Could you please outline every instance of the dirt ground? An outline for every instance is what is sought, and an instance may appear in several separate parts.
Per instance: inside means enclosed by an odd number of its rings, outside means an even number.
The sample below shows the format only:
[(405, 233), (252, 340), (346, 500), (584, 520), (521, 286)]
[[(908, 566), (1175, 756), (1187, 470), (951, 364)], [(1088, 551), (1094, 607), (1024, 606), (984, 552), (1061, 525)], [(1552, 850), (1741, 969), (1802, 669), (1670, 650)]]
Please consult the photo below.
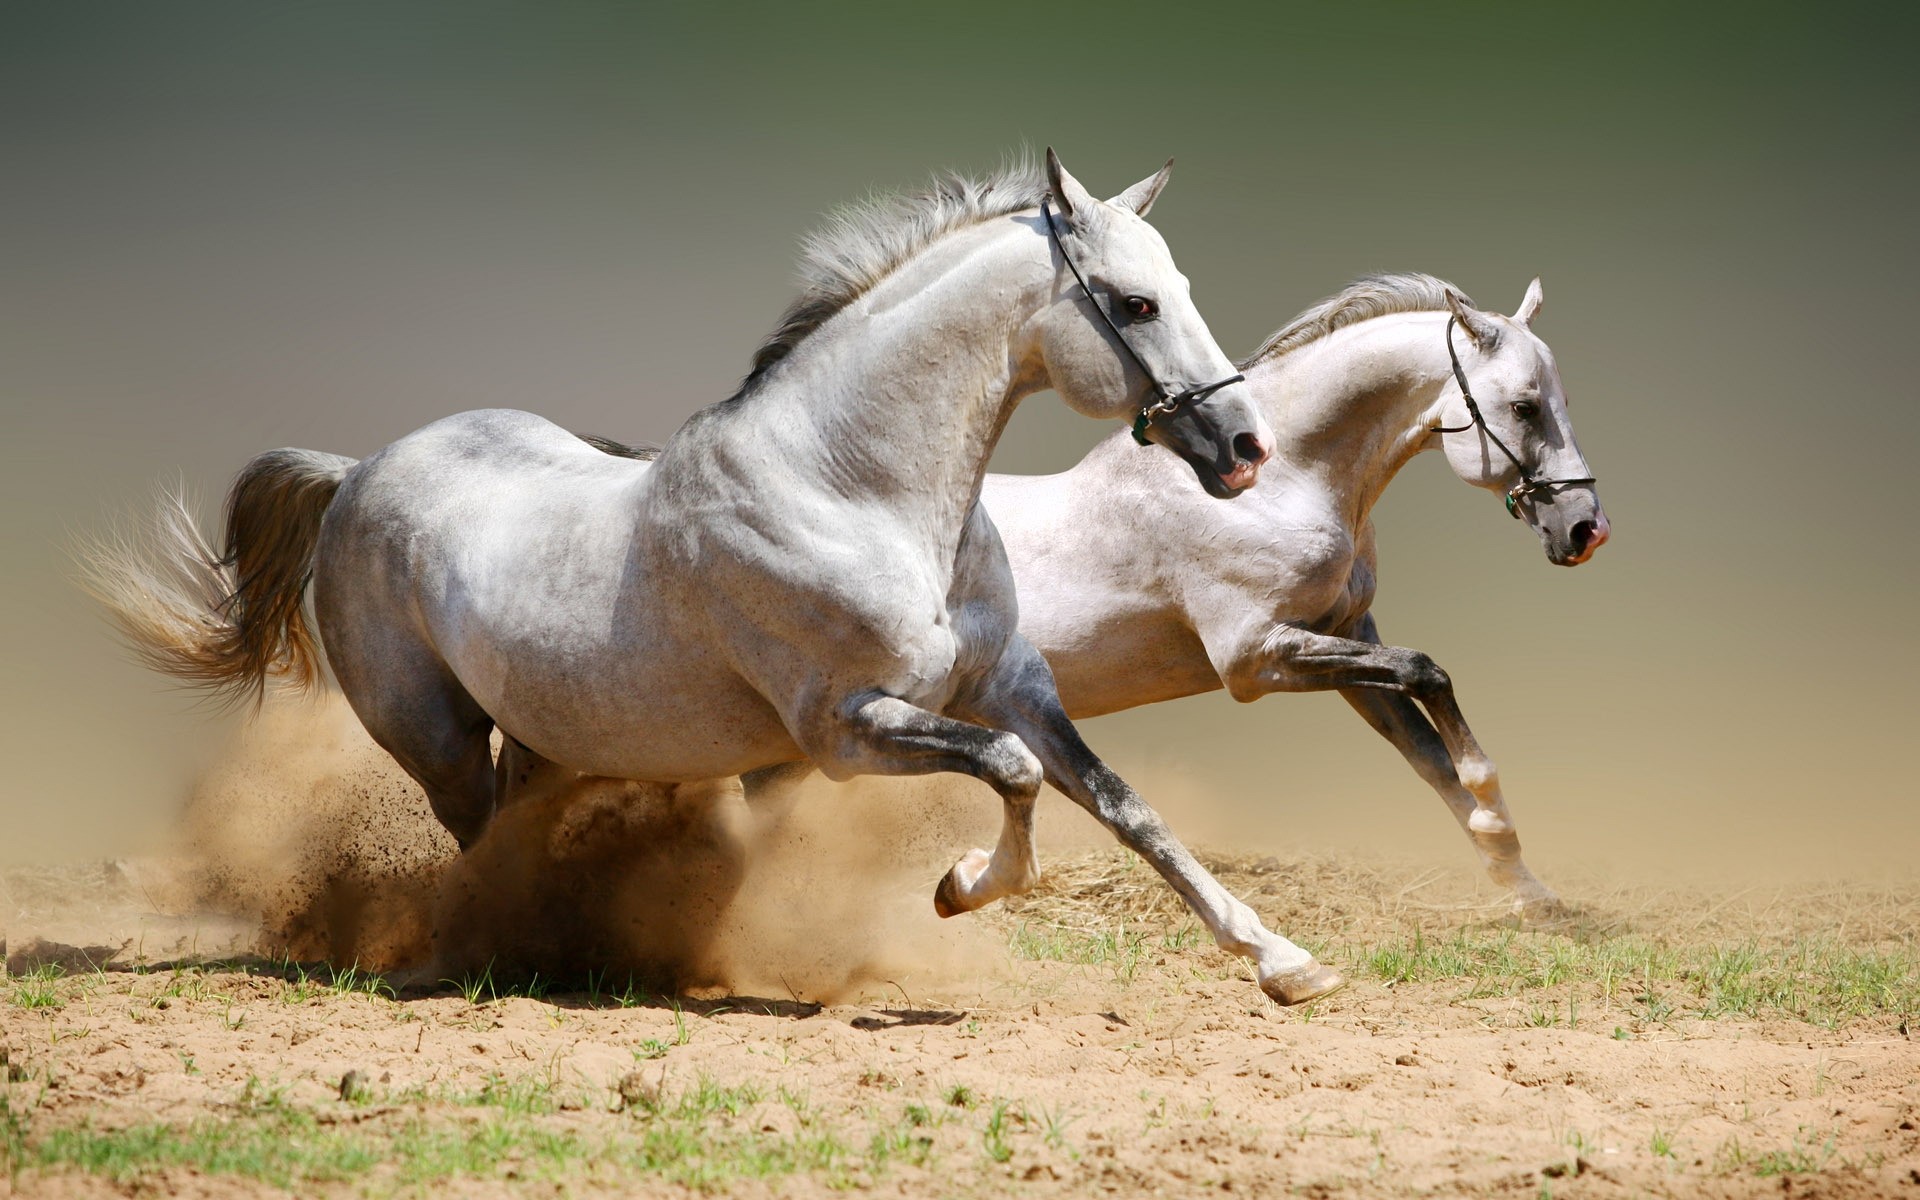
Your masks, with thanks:
[[(531, 807), (458, 864), (388, 769), (347, 745), (323, 772), (259, 743), (201, 789), (180, 857), (4, 872), (8, 975), (0, 983), (0, 1195), (67, 1196), (718, 1194), (803, 1196), (850, 1189), (896, 1195), (1871, 1196), (1920, 1196), (1920, 974), (1914, 934), (1920, 886), (1686, 892), (1557, 879), (1575, 908), (1564, 925), (1520, 930), (1470, 871), (1246, 853), (1202, 856), (1262, 917), (1350, 975), (1348, 989), (1299, 1011), (1266, 1002), (1242, 964), (1211, 946), (1148, 870), (1108, 847), (1052, 854), (1036, 894), (946, 923), (932, 915), (932, 884), (972, 830), (930, 817), (931, 791), (877, 801), (807, 793), (785, 819), (760, 824), (731, 797), (576, 795)], [(886, 857), (831, 833), (862, 802), (863, 828), (892, 819)], [(968, 822), (990, 828), (991, 807), (968, 803)]]

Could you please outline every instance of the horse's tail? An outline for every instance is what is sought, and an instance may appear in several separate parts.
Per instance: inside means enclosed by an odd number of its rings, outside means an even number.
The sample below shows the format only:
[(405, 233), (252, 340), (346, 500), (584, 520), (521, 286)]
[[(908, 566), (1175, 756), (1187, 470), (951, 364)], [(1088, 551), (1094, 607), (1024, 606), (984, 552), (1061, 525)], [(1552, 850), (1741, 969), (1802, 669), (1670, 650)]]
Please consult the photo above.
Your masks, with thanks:
[(222, 704), (260, 703), (269, 676), (294, 689), (310, 689), (321, 677), (321, 653), (303, 605), (322, 518), (354, 460), (313, 451), (282, 449), (259, 454), (241, 470), (226, 499), (226, 552), (217, 555), (199, 531), (178, 489), (165, 493), (146, 537), (112, 536), (82, 549), (82, 586), (104, 605), (131, 650), (145, 665), (208, 692)]

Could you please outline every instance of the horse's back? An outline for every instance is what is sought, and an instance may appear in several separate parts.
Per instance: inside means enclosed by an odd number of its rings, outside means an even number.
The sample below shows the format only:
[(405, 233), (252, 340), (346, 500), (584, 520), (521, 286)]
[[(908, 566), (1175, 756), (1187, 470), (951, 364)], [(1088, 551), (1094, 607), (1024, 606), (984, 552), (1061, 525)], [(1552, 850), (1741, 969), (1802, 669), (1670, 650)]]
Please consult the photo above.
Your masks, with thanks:
[(500, 728), (545, 756), (589, 773), (669, 781), (737, 774), (731, 747), (715, 747), (711, 758), (684, 750), (670, 728), (649, 717), (660, 696), (679, 695), (683, 712), (710, 709), (738, 729), (748, 759), (791, 757), (791, 744), (760, 698), (748, 693), (702, 641), (703, 616), (660, 571), (647, 534), (660, 515), (649, 502), (653, 464), (607, 454), (548, 421), (520, 411), (494, 410), (457, 414), (406, 436), (365, 461), (348, 477), (329, 512), (315, 564), (315, 597), (330, 658), (339, 656), (366, 687), (388, 686), (384, 661), (428, 662), (460, 687)]

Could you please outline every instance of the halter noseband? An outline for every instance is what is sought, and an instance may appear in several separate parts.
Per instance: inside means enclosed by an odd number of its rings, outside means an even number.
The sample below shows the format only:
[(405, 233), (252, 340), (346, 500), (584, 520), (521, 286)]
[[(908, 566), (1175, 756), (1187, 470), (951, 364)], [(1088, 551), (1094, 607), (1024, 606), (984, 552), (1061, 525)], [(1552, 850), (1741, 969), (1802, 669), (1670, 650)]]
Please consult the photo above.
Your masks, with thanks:
[(1131, 431), (1134, 440), (1141, 446), (1148, 446), (1147, 430), (1155, 418), (1171, 414), (1187, 405), (1197, 403), (1219, 390), (1245, 379), (1244, 374), (1236, 374), (1209, 384), (1194, 386), (1175, 393), (1159, 382), (1153, 371), (1128, 342), (1117, 325), (1095, 298), (1068, 252), (1060, 235), (1048, 201), (1044, 198), (1040, 204), (1050, 238), (1096, 314), (1111, 332), (1118, 343), (1144, 374), (1160, 399), (1142, 407), (1134, 418)]
[(1596, 478), (1540, 479), (1531, 472), (1494, 432), (1485, 420), (1472, 394), (1451, 337), (1458, 318), (1450, 315), (1446, 328), (1445, 337), (1453, 374), (1466, 405), (1470, 418), (1467, 424), (1455, 427), (1433, 426), (1431, 432), (1441, 434), (1460, 432), (1477, 427), (1509, 461), (1520, 475), (1520, 481), (1506, 492), (1505, 504), (1510, 516), (1519, 520), (1518, 502), (1523, 499), (1532, 499), (1536, 493), (1547, 492), (1557, 487), (1596, 483)]

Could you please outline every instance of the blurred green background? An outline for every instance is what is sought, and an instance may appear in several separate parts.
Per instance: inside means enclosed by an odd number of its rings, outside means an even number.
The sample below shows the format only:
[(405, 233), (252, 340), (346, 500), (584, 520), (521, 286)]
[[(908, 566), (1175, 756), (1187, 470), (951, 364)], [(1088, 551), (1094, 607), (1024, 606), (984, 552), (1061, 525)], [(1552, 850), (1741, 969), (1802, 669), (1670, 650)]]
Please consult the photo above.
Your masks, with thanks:
[[(1, 719), (9, 749), (0, 784), (0, 860), (139, 851), (163, 838), (195, 771), (230, 728), (125, 661), (68, 577), (67, 539), (144, 503), (157, 482), (183, 476), (208, 505), (251, 453), (287, 444), (361, 455), (449, 411), (504, 404), (612, 436), (658, 439), (732, 387), (790, 294), (796, 240), (836, 203), (1051, 143), (1092, 189), (1111, 194), (1177, 155), (1176, 179), (1154, 214), (1227, 352), (1240, 355), (1301, 308), (1368, 270), (1432, 271), (1506, 312), (1537, 273), (1548, 291), (1538, 330), (1555, 348), (1616, 534), (1593, 563), (1572, 572), (1548, 566), (1531, 534), (1429, 455), (1412, 465), (1379, 508), (1382, 632), (1437, 657), (1503, 774), (1532, 859), (1621, 870), (1903, 871), (1920, 841), (1920, 804), (1905, 736), (1917, 666), (1910, 469), (1920, 417), (1912, 359), (1917, 317), (1915, 9), (1891, 6), (1227, 5), (168, 5), (11, 2), (0, 8)], [(1197, 841), (1282, 849), (1377, 847), (1467, 860), (1450, 817), (1336, 696), (1276, 697), (1244, 707), (1216, 695), (1088, 723), (1089, 736)], [(995, 460), (1002, 470), (1056, 470), (1109, 431), (1040, 396), (1023, 408)]]

